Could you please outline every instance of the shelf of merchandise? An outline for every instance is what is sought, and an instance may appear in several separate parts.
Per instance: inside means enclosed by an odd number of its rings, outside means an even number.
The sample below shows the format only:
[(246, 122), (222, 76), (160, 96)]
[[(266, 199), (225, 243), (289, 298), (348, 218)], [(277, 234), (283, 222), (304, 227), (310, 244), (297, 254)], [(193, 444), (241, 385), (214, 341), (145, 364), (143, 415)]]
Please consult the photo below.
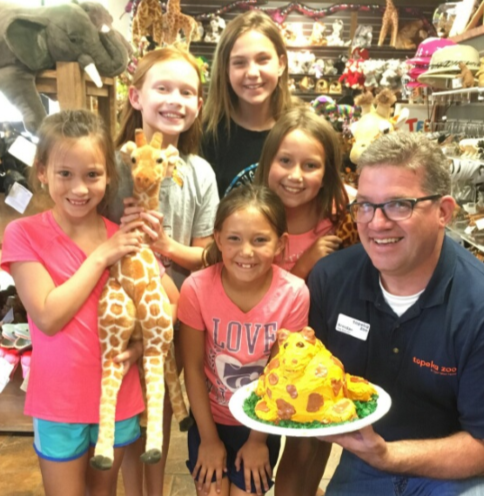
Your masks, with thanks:
[(464, 241), (477, 249), (481, 252), (484, 253), (484, 245), (478, 243), (474, 240), (467, 234), (465, 232), (450, 225), (449, 225), (445, 227), (448, 231), (457, 235)]
[[(440, 91), (436, 91), (431, 94), (430, 98), (433, 103), (458, 104), (469, 104), (478, 102), (480, 103), (484, 103), (484, 87), (473, 87), (471, 88), (463, 88)], [(463, 101), (463, 98), (467, 98), (467, 101)]]
[(479, 26), (468, 30), (461, 34), (452, 37), (449, 39), (453, 41), (456, 43), (460, 43), (467, 40), (480, 36), (484, 35), (484, 26)]
[(431, 97), (445, 96), (449, 95), (464, 94), (468, 93), (471, 94), (477, 94), (481, 93), (484, 94), (484, 87), (473, 87), (471, 88), (462, 88), (450, 90), (434, 92), (432, 93)]

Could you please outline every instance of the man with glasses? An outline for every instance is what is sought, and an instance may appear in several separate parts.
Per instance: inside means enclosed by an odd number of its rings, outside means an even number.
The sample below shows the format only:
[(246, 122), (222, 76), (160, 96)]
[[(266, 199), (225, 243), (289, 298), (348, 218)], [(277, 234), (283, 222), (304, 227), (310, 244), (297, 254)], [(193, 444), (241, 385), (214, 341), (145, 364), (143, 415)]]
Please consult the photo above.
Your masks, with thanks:
[(358, 164), (360, 175), (358, 193), (349, 209), (358, 227), (361, 244), (333, 254), (320, 260), (311, 273), (308, 282), (311, 294), (310, 324), (332, 353), (340, 359), (349, 373), (362, 376), (386, 390), (392, 398), (392, 406), (388, 414), (375, 424), (358, 432), (329, 437), (324, 440), (339, 443), (344, 449), (340, 463), (327, 489), (327, 496), (405, 496), (484, 495), (484, 318), (484, 264), (445, 235), (445, 228), (451, 219), (455, 204), (450, 194), (450, 178), (445, 157), (438, 147), (417, 133), (393, 133), (380, 138), (367, 148)]

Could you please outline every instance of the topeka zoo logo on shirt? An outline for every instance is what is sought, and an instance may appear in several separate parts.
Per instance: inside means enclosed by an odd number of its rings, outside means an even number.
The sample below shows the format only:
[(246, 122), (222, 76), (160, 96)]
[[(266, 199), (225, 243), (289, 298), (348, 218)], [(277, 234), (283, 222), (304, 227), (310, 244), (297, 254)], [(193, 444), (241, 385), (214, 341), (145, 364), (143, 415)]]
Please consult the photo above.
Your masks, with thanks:
[(457, 373), (457, 367), (448, 367), (436, 364), (432, 361), (434, 360), (428, 361), (418, 358), (414, 356), (412, 360), (417, 365), (421, 368), (425, 368), (429, 370), (434, 373), (441, 375), (455, 376)]

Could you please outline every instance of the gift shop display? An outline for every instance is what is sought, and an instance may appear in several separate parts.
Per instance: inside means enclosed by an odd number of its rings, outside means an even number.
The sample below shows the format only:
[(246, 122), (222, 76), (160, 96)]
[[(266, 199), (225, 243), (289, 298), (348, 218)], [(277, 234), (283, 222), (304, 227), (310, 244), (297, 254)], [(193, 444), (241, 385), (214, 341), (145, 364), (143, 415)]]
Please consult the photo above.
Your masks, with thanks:
[[(418, 76), (418, 81), (434, 88), (441, 89), (455, 89), (465, 84), (469, 87), (474, 85), (472, 80), (475, 73), (479, 70), (480, 62), (479, 52), (473, 47), (469, 45), (455, 44), (456, 45), (446, 46), (439, 50), (437, 50), (433, 53), (430, 61), (428, 70)], [(459, 86), (455, 86), (459, 75), (465, 76), (467, 80), (465, 83), (459, 80)], [(469, 72), (472, 76), (469, 82)]]
[[(16, 126), (1, 122), (2, 111), (0, 107), (0, 193), (2, 202), (15, 184), (28, 189), (28, 166), (7, 151), (23, 129), (34, 135), (49, 108), (45, 96), (58, 101), (60, 108), (89, 108), (102, 114), (114, 137), (118, 123), (120, 104), (126, 100), (132, 75), (139, 59), (149, 51), (172, 43), (195, 54), (200, 68), (205, 95), (210, 82), (214, 51), (223, 32), (235, 16), (249, 10), (264, 11), (279, 27), (287, 48), (288, 84), (294, 99), (310, 106), (322, 118), (327, 119), (338, 133), (344, 157), (344, 176), (347, 183), (357, 187), (356, 165), (363, 148), (382, 134), (402, 129), (424, 132), (441, 144), (450, 162), (454, 194), (460, 206), (450, 229), (455, 237), (474, 249), (477, 256), (484, 258), (484, 191), (484, 31), (481, 24), (484, 2), (475, 4), (475, 11), (463, 12), (461, 2), (417, 5), (390, 0), (373, 4), (284, 2), (253, 0), (185, 0), (132, 0), (125, 5), (130, 27), (122, 31), (117, 29), (117, 16), (111, 13), (110, 3), (84, 2), (42, 7), (26, 7), (11, 3), (1, 3), (0, 34), (0, 91), (20, 111), (23, 121)], [(9, 298), (15, 320), (2, 322), (0, 357), (24, 371), (21, 380), (28, 376), (31, 347), (26, 318), (20, 319), (18, 309)], [(462, 34), (451, 37), (453, 27)]]

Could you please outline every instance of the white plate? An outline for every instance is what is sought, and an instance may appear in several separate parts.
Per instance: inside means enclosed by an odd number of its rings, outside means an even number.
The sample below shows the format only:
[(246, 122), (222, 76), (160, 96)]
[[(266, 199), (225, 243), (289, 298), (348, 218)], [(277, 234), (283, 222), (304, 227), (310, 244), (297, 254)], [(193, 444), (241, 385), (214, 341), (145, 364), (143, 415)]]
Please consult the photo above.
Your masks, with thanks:
[(381, 388), (373, 384), (378, 394), (377, 407), (373, 413), (361, 419), (355, 420), (344, 424), (317, 428), (303, 428), (297, 429), (278, 426), (257, 421), (248, 416), (244, 411), (243, 406), (245, 401), (256, 388), (258, 380), (240, 388), (234, 393), (229, 402), (229, 408), (234, 417), (241, 423), (251, 429), (269, 434), (282, 435), (292, 437), (314, 437), (325, 436), (348, 433), (355, 431), (372, 424), (381, 418), (389, 411), (391, 404), (391, 397)]

